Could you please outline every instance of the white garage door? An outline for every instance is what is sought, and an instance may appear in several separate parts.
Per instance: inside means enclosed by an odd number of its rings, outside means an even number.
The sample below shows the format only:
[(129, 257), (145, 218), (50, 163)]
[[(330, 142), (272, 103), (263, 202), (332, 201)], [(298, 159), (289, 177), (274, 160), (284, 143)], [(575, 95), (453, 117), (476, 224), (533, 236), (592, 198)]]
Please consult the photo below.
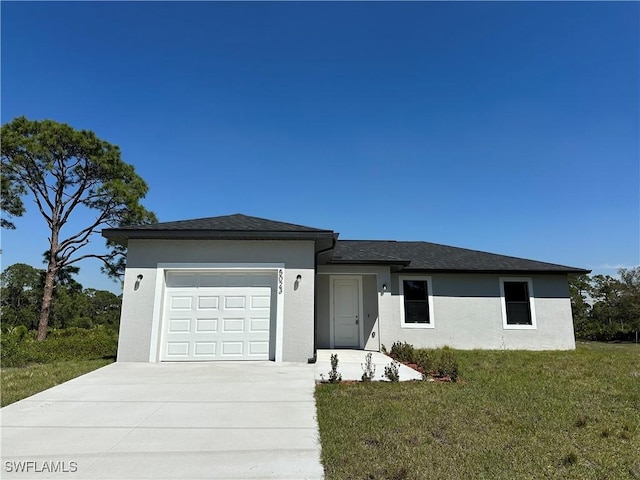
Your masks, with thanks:
[(161, 360), (166, 361), (256, 360), (269, 360), (270, 354), (271, 298), (273, 290), (274, 275), (260, 272), (209, 272), (167, 272), (163, 324), (163, 341)]

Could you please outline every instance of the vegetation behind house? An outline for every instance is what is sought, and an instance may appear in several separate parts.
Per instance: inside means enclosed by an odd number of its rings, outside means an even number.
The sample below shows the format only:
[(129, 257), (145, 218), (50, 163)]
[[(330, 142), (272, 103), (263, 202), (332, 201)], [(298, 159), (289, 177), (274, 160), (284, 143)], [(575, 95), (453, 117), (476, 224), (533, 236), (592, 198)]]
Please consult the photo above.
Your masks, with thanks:
[(629, 269), (618, 269), (619, 279), (608, 275), (581, 275), (570, 279), (570, 290), (575, 332), (576, 338), (586, 340), (611, 341), (631, 341), (638, 342), (640, 334), (640, 266)]

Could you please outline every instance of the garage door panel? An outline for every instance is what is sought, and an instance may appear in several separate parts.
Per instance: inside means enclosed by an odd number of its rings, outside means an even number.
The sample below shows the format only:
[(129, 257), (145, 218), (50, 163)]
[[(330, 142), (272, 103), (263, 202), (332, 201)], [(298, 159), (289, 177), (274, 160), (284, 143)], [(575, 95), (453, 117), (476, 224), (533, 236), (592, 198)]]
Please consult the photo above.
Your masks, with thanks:
[(214, 333), (218, 331), (218, 319), (202, 319), (200, 318), (196, 320), (196, 333)]
[(267, 341), (262, 342), (256, 341), (250, 341), (249, 344), (249, 355), (264, 355), (269, 353), (269, 342)]
[(219, 296), (198, 296), (198, 300), (197, 304), (199, 310), (219, 310)]
[(249, 328), (250, 332), (264, 332), (269, 333), (269, 318), (250, 318), (249, 324)]
[(214, 356), (216, 353), (216, 342), (195, 342), (194, 347), (194, 356)]
[(178, 342), (172, 341), (167, 343), (167, 352), (168, 356), (173, 357), (188, 357), (189, 351), (189, 341), (183, 342)]
[(223, 341), (222, 344), (222, 353), (221, 351), (222, 356), (242, 356), (244, 353), (244, 342), (240, 341)]
[(172, 296), (171, 299), (170, 308), (172, 311), (179, 310), (190, 310), (192, 307), (192, 300), (193, 300), (191, 296)]
[(271, 328), (271, 297), (275, 280), (273, 274), (228, 273), (206, 272), (184, 274), (168, 272), (165, 296), (162, 360), (177, 361), (227, 360), (269, 360)]
[(225, 310), (244, 309), (246, 304), (246, 300), (244, 296), (233, 296), (229, 295), (224, 297), (224, 302), (223, 302)]
[(168, 331), (172, 333), (176, 333), (189, 332), (191, 325), (191, 319), (187, 318), (173, 318), (169, 320)]
[(245, 318), (224, 318), (222, 322), (223, 327), (222, 331), (226, 333), (229, 332), (229, 333), (244, 332)]
[(268, 311), (270, 307), (270, 296), (264, 295), (252, 295), (250, 298), (250, 305), (252, 309), (263, 309)]

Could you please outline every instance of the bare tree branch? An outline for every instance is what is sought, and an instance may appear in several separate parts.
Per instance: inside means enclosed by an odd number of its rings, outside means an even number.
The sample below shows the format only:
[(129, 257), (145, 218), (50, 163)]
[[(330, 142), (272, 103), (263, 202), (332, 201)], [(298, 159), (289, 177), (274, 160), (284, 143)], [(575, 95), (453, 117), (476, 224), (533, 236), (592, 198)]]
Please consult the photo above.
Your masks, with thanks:
[(91, 225), (83, 229), (79, 232), (65, 239), (60, 242), (61, 248), (63, 249), (70, 245), (74, 244), (81, 243), (93, 233), (96, 231), (97, 227), (101, 225), (104, 221), (105, 213), (103, 212)]
[[(66, 223), (71, 213), (75, 208), (82, 200), (82, 196), (89, 186), (87, 176), (85, 175), (74, 193), (70, 195), (68, 200), (61, 203), (63, 207), (68, 207), (66, 213), (62, 218), (62, 222)], [(68, 205), (70, 201), (72, 204)]]

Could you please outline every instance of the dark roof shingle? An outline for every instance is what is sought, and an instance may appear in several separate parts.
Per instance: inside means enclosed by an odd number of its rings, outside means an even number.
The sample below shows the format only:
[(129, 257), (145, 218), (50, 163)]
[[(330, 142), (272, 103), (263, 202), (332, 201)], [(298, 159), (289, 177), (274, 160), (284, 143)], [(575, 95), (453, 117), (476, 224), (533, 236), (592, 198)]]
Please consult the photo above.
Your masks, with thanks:
[(225, 239), (296, 240), (301, 239), (317, 241), (317, 248), (325, 248), (333, 243), (333, 231), (260, 218), (241, 214), (223, 216), (143, 225), (127, 226), (104, 229), (102, 235), (111, 240), (125, 245), (129, 239)]
[(398, 265), (402, 265), (405, 271), (493, 272), (587, 273), (587, 270), (544, 262), (496, 254), (426, 242), (410, 241), (338, 240), (330, 263), (381, 263), (380, 258), (388, 259), (390, 264), (395, 258)]
[[(524, 272), (557, 273), (590, 273), (587, 270), (566, 266), (461, 248), (426, 242), (359, 240), (338, 240), (333, 231), (238, 214), (224, 216), (124, 227), (104, 229), (102, 235), (108, 239), (124, 244), (130, 239), (247, 239), (270, 240), (314, 240), (316, 247), (316, 252), (331, 256), (328, 262), (332, 264), (381, 264), (394, 266), (396, 270), (443, 272)], [(335, 248), (330, 251), (335, 240)]]
[(283, 232), (323, 232), (327, 230), (260, 218), (241, 214), (234, 214), (230, 215), (187, 220), (168, 222), (117, 228), (117, 230), (129, 231), (146, 230), (162, 231), (195, 230), (220, 231)]

